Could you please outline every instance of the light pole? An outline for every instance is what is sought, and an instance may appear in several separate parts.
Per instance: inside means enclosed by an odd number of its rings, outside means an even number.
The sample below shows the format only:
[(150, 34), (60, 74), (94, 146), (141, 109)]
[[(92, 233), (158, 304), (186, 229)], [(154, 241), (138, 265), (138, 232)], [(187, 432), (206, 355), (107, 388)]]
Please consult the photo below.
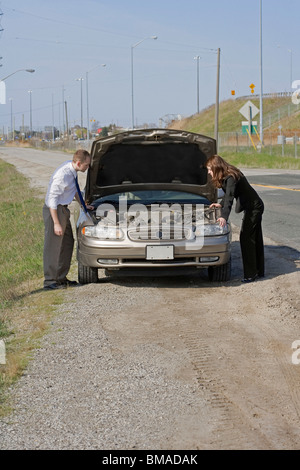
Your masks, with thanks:
[(199, 103), (199, 61), (201, 58), (200, 56), (196, 56), (195, 55), (194, 60), (197, 60), (197, 112), (199, 115), (200, 110)]
[(262, 145), (264, 141), (263, 136), (263, 79), (262, 50), (262, 0), (260, 0), (260, 138)]
[[(1, 79), (0, 78), (0, 82), (3, 82), (8, 78), (15, 74), (19, 72), (24, 71), (31, 73), (35, 72), (35, 70), (33, 69), (19, 69), (14, 72)], [(5, 104), (6, 97), (5, 84), (3, 83), (3, 91), (2, 89), (3, 96), (1, 96), (1, 103)]]
[(216, 96), (215, 115), (215, 135), (216, 145), (218, 149), (218, 143), (219, 115), (219, 102), (220, 82), (220, 48), (218, 48), (217, 51), (217, 70), (216, 89)]
[(9, 98), (11, 111), (11, 132), (12, 140), (14, 140), (13, 123), (13, 112), (12, 103), (13, 99), (11, 98)]
[(64, 84), (62, 87), (62, 133), (63, 139), (64, 141), (65, 133), (65, 120), (64, 115), (65, 111), (64, 107), (65, 105), (64, 90), (65, 92)]
[(293, 87), (292, 86), (293, 78), (292, 80), (293, 70), (293, 60), (292, 56), (293, 52), (292, 49), (288, 49), (288, 51), (290, 54), (290, 84), (289, 88)]
[(77, 78), (79, 79), (76, 79), (76, 81), (80, 81), (81, 89), (81, 138), (83, 138), (83, 104), (82, 87), (82, 81), (85, 79), (81, 78)]
[(28, 92), (30, 96), (30, 138), (32, 138), (32, 90), (29, 90)]
[(156, 40), (157, 38), (157, 36), (150, 36), (152, 37), (147, 37), (141, 40), (135, 44), (131, 46), (131, 85), (132, 107), (132, 129), (134, 129), (134, 88), (133, 69), (133, 49), (143, 42), (144, 41), (148, 39), (152, 39)]
[(87, 140), (89, 140), (90, 131), (89, 116), (89, 97), (88, 80), (88, 76), (89, 72), (93, 71), (95, 69), (101, 65), (102, 67), (106, 67), (106, 64), (100, 64), (91, 69), (90, 71), (86, 72), (86, 89), (87, 107)]
[(11, 76), (19, 72), (24, 71), (31, 73), (35, 72), (35, 70), (33, 69), (20, 69), (16, 71), (1, 79), (0, 81), (4, 81), (5, 80)]

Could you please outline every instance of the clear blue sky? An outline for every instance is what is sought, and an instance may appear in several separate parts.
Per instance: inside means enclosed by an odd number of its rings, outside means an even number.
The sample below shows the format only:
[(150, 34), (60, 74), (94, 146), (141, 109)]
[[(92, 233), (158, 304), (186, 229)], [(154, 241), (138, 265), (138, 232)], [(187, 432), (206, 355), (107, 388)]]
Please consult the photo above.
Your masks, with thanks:
[[(217, 49), (221, 48), (220, 100), (231, 99), (231, 90), (235, 90), (237, 96), (250, 94), (249, 84), (256, 84), (255, 92), (260, 93), (259, 44), (259, 0), (148, 0), (26, 0), (1, 0), (0, 4), (2, 32), (0, 36), (0, 79), (19, 69), (34, 68), (36, 73), (18, 72), (6, 80), (7, 104), (0, 104), (0, 129), (10, 127), (12, 106), (16, 130), (23, 123), (29, 125), (30, 95), (27, 91), (32, 90), (32, 117), (34, 130), (52, 124), (52, 115), (57, 128), (63, 125), (63, 98), (67, 101), (70, 125), (81, 123), (80, 81), (75, 80), (83, 77), (83, 123), (86, 127), (86, 72), (88, 72), (89, 108), (90, 119), (96, 119), (103, 126), (112, 123), (126, 127), (131, 125), (131, 46), (144, 39), (156, 34), (158, 40), (147, 39), (133, 49), (134, 63), (134, 84), (135, 124), (153, 123), (158, 125), (160, 118), (170, 114), (188, 116), (197, 112), (197, 62), (194, 57), (200, 55), (200, 110), (216, 102)], [(299, 25), (299, 0), (263, 0), (263, 92), (291, 91), (291, 56), (293, 80), (300, 79)]]

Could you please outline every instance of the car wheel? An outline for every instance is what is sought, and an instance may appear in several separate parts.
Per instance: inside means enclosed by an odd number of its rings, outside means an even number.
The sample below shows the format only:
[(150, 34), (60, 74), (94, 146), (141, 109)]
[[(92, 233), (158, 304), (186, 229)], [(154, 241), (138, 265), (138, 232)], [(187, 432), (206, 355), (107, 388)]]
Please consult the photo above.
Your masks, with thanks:
[(82, 265), (79, 261), (78, 264), (78, 280), (80, 284), (98, 283), (98, 269), (96, 268), (91, 267)]
[(208, 269), (208, 276), (210, 281), (213, 282), (222, 282), (230, 280), (231, 274), (231, 258), (228, 262), (222, 265), (216, 266), (210, 266)]

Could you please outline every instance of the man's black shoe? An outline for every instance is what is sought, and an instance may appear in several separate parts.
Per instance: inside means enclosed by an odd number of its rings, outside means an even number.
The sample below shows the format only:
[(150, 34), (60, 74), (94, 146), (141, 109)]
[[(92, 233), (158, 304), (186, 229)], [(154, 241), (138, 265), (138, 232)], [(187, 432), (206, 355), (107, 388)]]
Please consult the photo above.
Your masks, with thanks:
[(58, 284), (65, 286), (70, 287), (78, 285), (77, 281), (72, 281), (68, 279), (66, 279), (63, 281), (58, 282)]
[(44, 285), (44, 290), (48, 290), (65, 289), (66, 287), (66, 285), (57, 283), (56, 282), (45, 286)]

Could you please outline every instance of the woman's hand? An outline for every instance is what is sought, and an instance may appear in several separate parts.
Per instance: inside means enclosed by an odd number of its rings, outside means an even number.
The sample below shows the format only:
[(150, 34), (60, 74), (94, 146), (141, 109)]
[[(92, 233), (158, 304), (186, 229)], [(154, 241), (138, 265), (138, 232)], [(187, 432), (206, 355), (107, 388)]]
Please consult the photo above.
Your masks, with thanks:
[(221, 217), (217, 219), (217, 222), (219, 222), (219, 224), (221, 227), (225, 227), (227, 223), (226, 219), (225, 219)]
[(213, 208), (213, 207), (217, 208), (221, 208), (222, 207), (221, 204), (217, 203), (212, 203), (209, 207), (209, 208)]

